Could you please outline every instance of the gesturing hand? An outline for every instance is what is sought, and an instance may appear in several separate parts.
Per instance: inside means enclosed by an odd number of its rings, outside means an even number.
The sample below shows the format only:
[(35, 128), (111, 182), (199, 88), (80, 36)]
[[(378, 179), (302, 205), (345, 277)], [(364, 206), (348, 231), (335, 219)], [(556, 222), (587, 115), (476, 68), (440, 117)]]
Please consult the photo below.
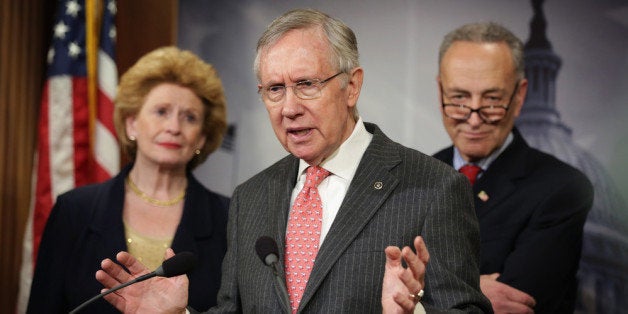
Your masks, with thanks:
[[(384, 313), (413, 313), (416, 305), (418, 303), (417, 298), (414, 298), (410, 295), (417, 295), (424, 287), (425, 281), (424, 279), (426, 267), (429, 260), (429, 253), (423, 239), (418, 235), (414, 241), (414, 246), (416, 250), (416, 255), (408, 245), (401, 250), (398, 247), (390, 246), (385, 249), (386, 257), (386, 262), (382, 290), (382, 305)], [(402, 256), (408, 267), (404, 268), (401, 261)]]
[[(103, 297), (120, 311), (127, 314), (136, 313), (184, 313), (188, 296), (188, 278), (184, 275), (170, 278), (158, 277), (134, 284)], [(150, 272), (145, 266), (127, 252), (121, 252), (116, 255), (116, 260), (130, 271), (125, 271), (121, 266), (109, 259), (106, 259), (101, 262), (101, 270), (96, 271), (96, 278), (100, 283), (104, 285), (105, 289), (109, 289), (119, 284), (123, 283)], [(166, 259), (175, 255), (171, 248), (166, 251)]]

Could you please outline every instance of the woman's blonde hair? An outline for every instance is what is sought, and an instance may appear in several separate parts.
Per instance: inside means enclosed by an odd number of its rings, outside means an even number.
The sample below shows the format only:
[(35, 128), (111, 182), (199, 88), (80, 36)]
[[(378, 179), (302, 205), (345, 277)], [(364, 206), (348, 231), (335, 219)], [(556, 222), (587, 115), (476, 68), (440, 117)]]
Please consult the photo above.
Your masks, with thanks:
[(227, 127), (226, 118), (226, 102), (221, 81), (213, 66), (205, 62), (190, 51), (181, 50), (176, 47), (162, 47), (148, 53), (138, 60), (121, 78), (115, 99), (114, 124), (122, 150), (130, 159), (134, 160), (137, 152), (137, 143), (129, 139), (126, 129), (125, 122), (127, 118), (138, 114), (149, 92), (156, 86), (163, 83), (171, 83), (191, 89), (201, 100), (204, 105), (204, 116), (202, 128), (202, 133), (206, 138), (205, 144), (197, 155), (188, 163), (187, 168), (191, 170), (203, 162), (211, 152), (218, 148), (221, 143)]

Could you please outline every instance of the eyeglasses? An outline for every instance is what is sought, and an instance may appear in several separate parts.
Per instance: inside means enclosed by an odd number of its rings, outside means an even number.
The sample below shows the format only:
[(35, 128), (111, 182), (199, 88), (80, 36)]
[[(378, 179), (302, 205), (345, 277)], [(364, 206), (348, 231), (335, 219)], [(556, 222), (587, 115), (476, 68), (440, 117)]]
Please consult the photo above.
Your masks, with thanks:
[(441, 103), (445, 116), (458, 121), (467, 121), (475, 111), (482, 120), (482, 121), (488, 124), (495, 124), (504, 118), (517, 92), (519, 85), (519, 81), (517, 81), (515, 85), (514, 90), (507, 104), (498, 104), (499, 99), (494, 100), (489, 98), (482, 101), (482, 105), (478, 108), (474, 109), (464, 104), (467, 100), (456, 103), (444, 103), (443, 98), (443, 90), (442, 85), (440, 85), (441, 93)]
[(341, 71), (328, 78), (323, 80), (317, 79), (305, 79), (297, 82), (293, 85), (282, 85), (280, 84), (263, 87), (262, 85), (258, 86), (258, 92), (265, 98), (272, 102), (279, 102), (284, 98), (288, 87), (292, 87), (293, 93), (299, 98), (305, 100), (318, 99), (321, 95), (321, 91), (325, 83), (326, 83), (344, 72)]

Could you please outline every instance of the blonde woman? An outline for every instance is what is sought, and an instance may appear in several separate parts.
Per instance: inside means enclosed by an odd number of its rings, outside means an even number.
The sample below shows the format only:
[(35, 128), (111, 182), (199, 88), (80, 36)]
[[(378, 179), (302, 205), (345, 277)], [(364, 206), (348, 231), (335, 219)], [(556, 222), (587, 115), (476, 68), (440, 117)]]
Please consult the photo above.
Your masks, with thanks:
[[(115, 101), (114, 125), (123, 150), (131, 161), (117, 176), (103, 183), (78, 188), (59, 196), (48, 220), (38, 256), (28, 309), (29, 313), (66, 313), (98, 293), (103, 287), (93, 276), (104, 258), (112, 258), (120, 251), (128, 251), (151, 270), (162, 264), (167, 247), (176, 251), (191, 251), (200, 259), (196, 267), (190, 274), (190, 304), (199, 309), (207, 309), (215, 304), (221, 276), (221, 263), (226, 250), (226, 230), (228, 199), (206, 189), (191, 175), (191, 170), (201, 163), (220, 145), (226, 126), (225, 98), (221, 82), (214, 68), (190, 52), (173, 47), (164, 47), (151, 52), (143, 57), (122, 76)], [(102, 300), (89, 306), (89, 313), (118, 313), (113, 306)]]

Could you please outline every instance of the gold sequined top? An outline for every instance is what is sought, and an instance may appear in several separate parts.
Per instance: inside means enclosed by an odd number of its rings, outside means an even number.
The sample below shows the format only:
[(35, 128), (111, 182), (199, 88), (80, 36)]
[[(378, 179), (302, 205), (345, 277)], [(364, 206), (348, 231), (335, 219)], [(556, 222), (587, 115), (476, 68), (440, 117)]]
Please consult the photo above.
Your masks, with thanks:
[(173, 237), (165, 238), (154, 238), (145, 236), (140, 234), (134, 230), (125, 222), (124, 223), (125, 234), (128, 252), (137, 259), (150, 270), (154, 270), (162, 264), (166, 249), (172, 244)]

